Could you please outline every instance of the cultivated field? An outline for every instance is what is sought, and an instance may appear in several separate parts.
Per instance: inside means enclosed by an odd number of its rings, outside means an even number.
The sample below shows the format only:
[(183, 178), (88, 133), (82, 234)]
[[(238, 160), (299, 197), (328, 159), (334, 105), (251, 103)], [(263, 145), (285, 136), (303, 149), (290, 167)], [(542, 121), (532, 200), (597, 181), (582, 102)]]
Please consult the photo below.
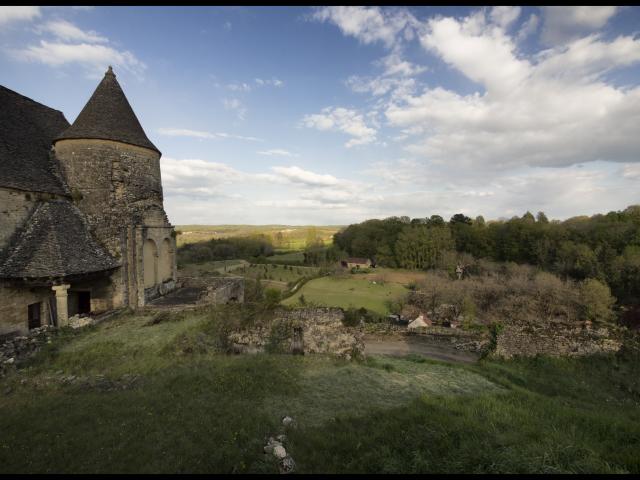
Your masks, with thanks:
[(332, 243), (333, 234), (340, 230), (342, 226), (298, 226), (276, 225), (177, 225), (175, 229), (181, 232), (177, 239), (178, 246), (188, 243), (194, 243), (209, 240), (214, 238), (243, 237), (255, 235), (268, 235), (276, 249), (291, 250), (302, 250), (310, 237), (319, 238), (327, 245)]
[(127, 314), (81, 331), (64, 331), (30, 363), (0, 380), (0, 463), (3, 473), (278, 473), (273, 457), (262, 454), (265, 438), (278, 432), (282, 415), (293, 415), (298, 426), (288, 432), (287, 449), (295, 461), (297, 473), (598, 473), (639, 473), (640, 408), (638, 401), (640, 361), (611, 357), (551, 360), (543, 358), (507, 362), (483, 361), (477, 365), (439, 363), (414, 356), (397, 359), (378, 357), (348, 362), (323, 356), (257, 355), (225, 355), (218, 350), (220, 319), (243, 314), (237, 306), (174, 315), (162, 323), (152, 324), (150, 314)]

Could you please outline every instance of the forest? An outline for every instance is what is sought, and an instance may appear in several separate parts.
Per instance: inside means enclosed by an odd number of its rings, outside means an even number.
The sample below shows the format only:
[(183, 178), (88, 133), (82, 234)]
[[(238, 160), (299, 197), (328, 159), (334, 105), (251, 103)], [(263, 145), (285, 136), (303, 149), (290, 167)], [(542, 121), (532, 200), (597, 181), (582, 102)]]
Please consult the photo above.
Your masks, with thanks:
[(473, 258), (532, 265), (565, 278), (580, 280), (592, 278), (606, 283), (620, 303), (634, 304), (640, 302), (640, 205), (632, 205), (623, 210), (589, 216), (576, 216), (563, 221), (551, 220), (541, 211), (535, 216), (530, 212), (507, 220), (485, 221), (481, 215), (473, 219), (460, 213), (454, 215), (447, 221), (438, 215), (423, 218), (391, 217), (384, 219), (373, 219), (351, 225), (334, 235), (334, 246), (352, 256), (373, 258), (381, 266), (415, 269), (454, 268), (458, 263), (472, 262)]

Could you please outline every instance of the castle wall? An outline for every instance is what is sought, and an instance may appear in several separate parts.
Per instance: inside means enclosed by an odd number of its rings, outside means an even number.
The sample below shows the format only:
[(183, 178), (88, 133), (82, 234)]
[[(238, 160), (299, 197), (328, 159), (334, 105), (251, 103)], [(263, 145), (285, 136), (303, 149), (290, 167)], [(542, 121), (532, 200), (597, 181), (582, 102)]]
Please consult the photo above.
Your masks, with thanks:
[[(145, 213), (150, 207), (162, 210), (162, 192), (159, 161), (160, 155), (152, 150), (109, 140), (73, 139), (56, 141), (55, 152), (65, 178), (77, 205), (86, 215), (93, 231), (114, 256), (119, 257), (127, 246), (123, 244), (123, 232), (129, 224), (143, 224)], [(169, 224), (165, 214), (163, 224)]]
[(0, 335), (17, 334), (23, 334), (28, 332), (28, 305), (41, 302), (40, 316), (42, 325), (49, 324), (49, 314), (48, 299), (54, 296), (53, 291), (49, 288), (45, 287), (23, 288), (17, 287), (7, 282), (0, 281)]
[[(123, 266), (111, 276), (114, 287), (112, 303), (114, 308), (128, 305), (134, 308), (145, 305), (146, 301), (174, 288), (176, 279), (175, 240), (172, 234), (173, 230), (164, 211), (159, 160), (160, 156), (156, 151), (115, 141), (86, 139), (67, 139), (56, 141), (55, 152), (75, 203), (86, 214), (90, 227), (98, 240), (117, 258), (121, 260)], [(151, 265), (146, 269), (147, 281), (145, 286), (145, 242), (147, 238), (154, 242), (156, 248)], [(167, 272), (167, 265), (172, 265), (172, 272)], [(150, 274), (154, 283), (149, 285)], [(165, 239), (171, 248), (166, 248)]]
[[(136, 227), (137, 264), (136, 269), (138, 273), (137, 292), (137, 304), (141, 306), (145, 305), (151, 300), (167, 293), (176, 287), (177, 274), (176, 261), (176, 240), (173, 234), (173, 227), (156, 226)], [(170, 265), (171, 270), (167, 275), (163, 275), (163, 263)], [(162, 248), (165, 243), (169, 244), (168, 252)], [(154, 280), (150, 286), (149, 278)], [(169, 255), (168, 259), (162, 255)]]

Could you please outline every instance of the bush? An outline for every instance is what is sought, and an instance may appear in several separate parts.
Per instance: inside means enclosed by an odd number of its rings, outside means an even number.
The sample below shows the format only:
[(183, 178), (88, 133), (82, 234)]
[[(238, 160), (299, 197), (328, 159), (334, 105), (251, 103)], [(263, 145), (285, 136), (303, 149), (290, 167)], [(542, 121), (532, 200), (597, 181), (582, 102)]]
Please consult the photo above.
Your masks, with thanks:
[(267, 288), (264, 293), (265, 304), (268, 308), (272, 308), (278, 305), (281, 298), (281, 294), (280, 290), (272, 288)]
[(581, 316), (584, 320), (608, 322), (612, 319), (614, 314), (612, 308), (615, 302), (615, 298), (611, 294), (611, 292), (608, 286), (595, 279), (587, 279), (580, 283), (579, 287), (580, 309)]

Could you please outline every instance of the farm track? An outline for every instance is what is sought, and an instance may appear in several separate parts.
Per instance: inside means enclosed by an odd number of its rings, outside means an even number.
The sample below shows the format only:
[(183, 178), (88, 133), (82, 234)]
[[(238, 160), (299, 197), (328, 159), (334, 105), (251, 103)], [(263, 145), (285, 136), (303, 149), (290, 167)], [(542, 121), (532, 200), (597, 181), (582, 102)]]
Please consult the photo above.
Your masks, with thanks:
[(479, 355), (469, 352), (460, 351), (448, 345), (433, 342), (417, 337), (409, 337), (393, 339), (383, 338), (367, 335), (364, 337), (365, 347), (365, 355), (375, 355), (404, 356), (411, 354), (415, 354), (427, 357), (435, 360), (458, 363), (474, 363), (479, 359)]

